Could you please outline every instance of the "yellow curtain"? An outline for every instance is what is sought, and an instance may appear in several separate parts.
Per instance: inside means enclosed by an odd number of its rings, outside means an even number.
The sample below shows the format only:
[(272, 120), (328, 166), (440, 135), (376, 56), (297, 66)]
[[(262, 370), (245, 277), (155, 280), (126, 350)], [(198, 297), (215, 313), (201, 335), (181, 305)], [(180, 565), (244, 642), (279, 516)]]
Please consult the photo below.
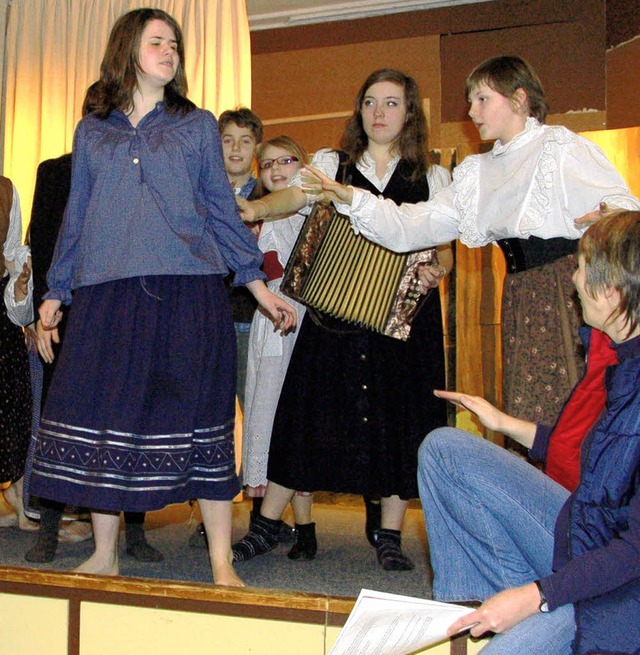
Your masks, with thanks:
[[(20, 195), (25, 230), (29, 220), (37, 166), (41, 161), (70, 152), (75, 126), (80, 117), (85, 90), (99, 75), (99, 67), (111, 27), (118, 17), (131, 9), (152, 6), (165, 10), (178, 21), (184, 32), (186, 55), (186, 70), (191, 98), (197, 105), (218, 113), (241, 104), (251, 106), (250, 36), (245, 0), (97, 0), (10, 0), (6, 29), (5, 52), (4, 142), (3, 165), (4, 175), (12, 179)], [(8, 0), (2, 0), (1, 8), (3, 16)]]

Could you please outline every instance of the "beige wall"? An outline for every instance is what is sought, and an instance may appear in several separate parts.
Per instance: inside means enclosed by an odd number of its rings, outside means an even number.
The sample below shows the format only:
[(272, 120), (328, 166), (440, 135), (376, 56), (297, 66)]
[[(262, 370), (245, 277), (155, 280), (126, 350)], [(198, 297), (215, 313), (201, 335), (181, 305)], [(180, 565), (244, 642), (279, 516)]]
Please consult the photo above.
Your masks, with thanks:
[[(311, 594), (303, 594), (254, 589), (234, 589), (201, 584), (109, 578), (17, 569), (0, 569), (0, 655), (115, 655), (174, 655), (186, 653), (231, 653), (238, 655), (326, 655), (334, 643), (353, 605), (354, 601)], [(448, 641), (423, 651), (426, 655), (450, 655), (455, 652)], [(468, 655), (475, 655), (484, 643), (469, 644)]]

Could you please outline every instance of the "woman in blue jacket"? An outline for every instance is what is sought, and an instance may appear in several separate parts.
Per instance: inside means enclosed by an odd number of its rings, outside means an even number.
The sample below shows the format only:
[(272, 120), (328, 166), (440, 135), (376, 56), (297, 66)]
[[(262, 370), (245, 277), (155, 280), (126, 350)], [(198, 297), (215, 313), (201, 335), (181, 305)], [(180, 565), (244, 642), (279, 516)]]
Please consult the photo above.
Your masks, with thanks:
[[(428, 434), (419, 451), (419, 486), (426, 519), (434, 577), (434, 597), (446, 601), (481, 601), (479, 608), (450, 626), (450, 635), (469, 627), (473, 636), (496, 633), (482, 652), (487, 655), (525, 654), (554, 655), (605, 653), (628, 654), (640, 652), (640, 211), (614, 212), (588, 229), (579, 244), (579, 265), (573, 278), (582, 306), (583, 318), (593, 331), (600, 330), (610, 338), (619, 362), (609, 367), (604, 376), (606, 403), (598, 418), (583, 430), (579, 483), (573, 494), (531, 465), (489, 442), (457, 429), (443, 428)], [(504, 414), (481, 398), (458, 393), (435, 392), (478, 415), (485, 426), (511, 436), (537, 453), (547, 454), (557, 432)], [(572, 403), (571, 397), (562, 415), (580, 423), (586, 402)]]

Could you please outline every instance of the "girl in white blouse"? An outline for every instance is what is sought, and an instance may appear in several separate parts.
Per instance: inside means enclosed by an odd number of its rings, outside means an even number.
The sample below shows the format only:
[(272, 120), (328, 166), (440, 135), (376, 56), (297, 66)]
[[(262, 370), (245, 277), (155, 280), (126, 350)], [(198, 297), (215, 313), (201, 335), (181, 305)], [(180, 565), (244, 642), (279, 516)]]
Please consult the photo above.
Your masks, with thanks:
[(306, 192), (324, 195), (337, 202), (339, 211), (349, 213), (355, 231), (397, 252), (416, 250), (457, 239), (471, 248), (497, 242), (505, 253), (507, 268), (503, 305), (504, 409), (508, 412), (541, 424), (553, 419), (582, 373), (583, 365), (578, 330), (581, 321), (571, 282), (577, 242), (586, 224), (576, 223), (577, 217), (587, 221), (597, 218), (601, 206), (638, 209), (640, 204), (630, 193), (626, 183), (597, 146), (563, 127), (543, 125), (548, 109), (540, 81), (529, 65), (519, 57), (499, 56), (480, 64), (467, 78), (466, 93), (470, 105), (469, 114), (483, 140), (496, 140), (491, 152), (466, 157), (453, 173), (453, 182), (425, 202), (398, 205), (360, 189), (341, 185), (318, 170), (311, 172)]

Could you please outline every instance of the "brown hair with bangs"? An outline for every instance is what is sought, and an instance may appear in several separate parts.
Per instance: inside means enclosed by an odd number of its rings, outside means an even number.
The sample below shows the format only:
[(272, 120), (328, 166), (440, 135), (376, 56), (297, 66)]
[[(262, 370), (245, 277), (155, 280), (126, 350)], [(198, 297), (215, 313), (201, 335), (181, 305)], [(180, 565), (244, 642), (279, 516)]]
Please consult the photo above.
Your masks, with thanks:
[(535, 117), (540, 123), (544, 123), (546, 119), (548, 108), (543, 87), (537, 75), (531, 66), (522, 58), (515, 56), (499, 56), (488, 59), (476, 67), (467, 78), (465, 86), (465, 96), (468, 100), (473, 90), (483, 84), (511, 100), (518, 89), (526, 91), (529, 116)]
[(265, 141), (259, 146), (257, 155), (258, 163), (263, 159), (263, 154), (266, 147), (271, 146), (283, 149), (299, 159), (302, 165), (309, 163), (309, 157), (306, 149), (292, 138), (287, 135), (281, 135)]
[(373, 85), (380, 82), (392, 82), (404, 88), (406, 112), (405, 124), (395, 146), (398, 155), (409, 162), (414, 170), (410, 178), (414, 181), (424, 176), (429, 166), (427, 155), (427, 127), (419, 89), (415, 79), (395, 69), (380, 69), (370, 74), (361, 87), (355, 99), (354, 106), (354, 112), (349, 120), (342, 136), (340, 146), (349, 156), (349, 161), (356, 162), (361, 158), (368, 146), (368, 138), (364, 130), (361, 114), (363, 101), (369, 88)]
[(177, 45), (178, 63), (176, 74), (172, 81), (165, 86), (164, 101), (168, 113), (187, 113), (195, 108), (195, 104), (187, 99), (188, 86), (184, 68), (185, 59), (183, 35), (179, 25), (169, 14), (159, 9), (143, 8), (131, 11), (121, 16), (112, 28), (100, 69), (100, 78), (96, 92), (95, 112), (102, 118), (106, 118), (115, 108), (126, 112), (133, 107), (133, 95), (138, 86), (137, 74), (140, 69), (139, 55), (141, 36), (146, 25), (153, 20), (161, 20), (169, 26), (174, 33)]
[(593, 297), (607, 287), (615, 288), (620, 293), (620, 305), (607, 320), (614, 320), (620, 316), (624, 316), (624, 325), (628, 327), (627, 337), (631, 335), (640, 322), (640, 211), (616, 210), (611, 212), (590, 227), (580, 240), (578, 254), (584, 257), (586, 278), (585, 289)]

